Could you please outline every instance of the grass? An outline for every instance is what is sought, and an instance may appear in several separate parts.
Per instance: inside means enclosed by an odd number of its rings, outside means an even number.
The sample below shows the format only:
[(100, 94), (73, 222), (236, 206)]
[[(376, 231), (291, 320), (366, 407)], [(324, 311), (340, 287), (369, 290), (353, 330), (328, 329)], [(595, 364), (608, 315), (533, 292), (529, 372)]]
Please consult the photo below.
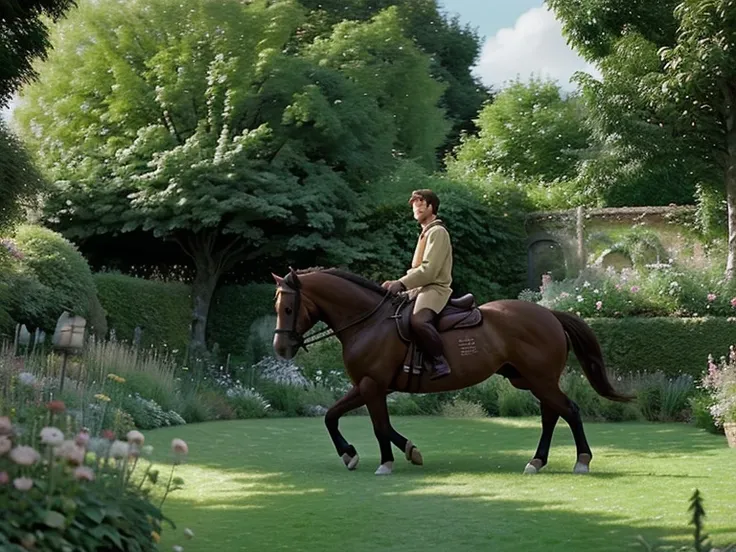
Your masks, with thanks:
[[(340, 427), (362, 456), (358, 471), (348, 473), (335, 453), (321, 419), (276, 419), (217, 422), (149, 431), (147, 442), (162, 450), (174, 436), (185, 438), (190, 448), (189, 462), (176, 472), (186, 480), (185, 489), (168, 497), (166, 513), (177, 522), (177, 529), (163, 533), (162, 551), (181, 543), (187, 552), (229, 550), (370, 551), (379, 550), (422, 551), (460, 549), (517, 551), (644, 550), (634, 543), (640, 534), (649, 542), (677, 547), (691, 542), (688, 503), (694, 489), (699, 488), (706, 504), (705, 529), (715, 545), (736, 542), (736, 450), (728, 448), (725, 438), (681, 424), (622, 423), (585, 425), (594, 456), (589, 476), (573, 476), (574, 448), (569, 428), (563, 423), (557, 426), (548, 466), (537, 477), (520, 474), (536, 447), (540, 428), (538, 418), (445, 419), (438, 417), (394, 417), (394, 426), (420, 446), (426, 465), (413, 467), (397, 452), (394, 474), (385, 478), (372, 475), (380, 460), (368, 417), (347, 417)], [(188, 526), (197, 536), (186, 543), (181, 534)]]

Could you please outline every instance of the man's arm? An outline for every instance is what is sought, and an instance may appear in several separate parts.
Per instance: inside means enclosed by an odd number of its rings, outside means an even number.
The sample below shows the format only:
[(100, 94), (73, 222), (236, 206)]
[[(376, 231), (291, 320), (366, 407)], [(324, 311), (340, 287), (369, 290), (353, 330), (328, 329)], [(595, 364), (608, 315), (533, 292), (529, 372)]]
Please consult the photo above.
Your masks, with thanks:
[(450, 240), (449, 235), (446, 229), (442, 227), (436, 227), (428, 232), (426, 246), (421, 264), (417, 267), (409, 270), (406, 275), (398, 280), (408, 289), (412, 289), (432, 283), (436, 277), (441, 267), (441, 263), (445, 261), (450, 247)]

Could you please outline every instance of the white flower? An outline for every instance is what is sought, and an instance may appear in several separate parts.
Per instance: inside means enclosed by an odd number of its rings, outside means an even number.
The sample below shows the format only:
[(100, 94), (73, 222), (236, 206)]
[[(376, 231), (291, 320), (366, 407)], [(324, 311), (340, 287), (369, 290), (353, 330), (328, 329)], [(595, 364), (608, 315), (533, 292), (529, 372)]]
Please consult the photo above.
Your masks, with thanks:
[(17, 490), (25, 492), (30, 490), (33, 486), (33, 479), (24, 477), (14, 479), (13, 484)]
[(583, 283), (583, 287), (586, 288), (592, 287), (591, 286), (591, 284), (587, 281), (586, 281)]
[(8, 438), (4, 436), (0, 436), (0, 456), (4, 455), (12, 449), (12, 442)]
[(92, 481), (96, 478), (94, 472), (91, 468), (83, 466), (78, 466), (74, 471), (74, 475), (75, 479), (82, 481), (82, 480), (87, 481)]
[(128, 442), (139, 446), (143, 446), (145, 439), (142, 433), (138, 431), (134, 430), (127, 433), (126, 437)]
[(121, 459), (127, 457), (130, 452), (130, 447), (128, 443), (123, 441), (115, 440), (111, 446), (110, 451), (110, 456), (117, 459)]
[(40, 460), (40, 455), (34, 448), (27, 446), (19, 446), (10, 451), (9, 458), (18, 465), (31, 466)]
[(31, 373), (27, 372), (23, 372), (18, 375), (18, 379), (21, 384), (28, 386), (33, 386), (36, 382), (36, 377)]
[(75, 465), (79, 465), (84, 462), (85, 452), (84, 448), (77, 445), (75, 441), (70, 440), (66, 440), (54, 449), (55, 456), (60, 457)]
[(44, 427), (40, 433), (41, 442), (44, 444), (55, 447), (61, 445), (64, 441), (64, 435), (62, 431), (55, 427)]
[(577, 301), (579, 302), (583, 302), (584, 300), (584, 298), (580, 295), (577, 296)]

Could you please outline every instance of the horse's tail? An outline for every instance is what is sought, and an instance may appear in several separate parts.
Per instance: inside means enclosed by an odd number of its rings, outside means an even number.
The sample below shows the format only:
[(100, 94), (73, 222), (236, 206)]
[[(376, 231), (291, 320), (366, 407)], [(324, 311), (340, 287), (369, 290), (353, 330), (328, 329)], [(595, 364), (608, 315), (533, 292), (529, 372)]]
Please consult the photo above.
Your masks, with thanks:
[(598, 340), (590, 327), (585, 321), (578, 317), (568, 313), (553, 310), (552, 312), (562, 325), (576, 356), (579, 361), (586, 376), (594, 390), (600, 395), (610, 400), (620, 402), (630, 402), (634, 397), (621, 394), (616, 391), (610, 381), (606, 372), (600, 346)]

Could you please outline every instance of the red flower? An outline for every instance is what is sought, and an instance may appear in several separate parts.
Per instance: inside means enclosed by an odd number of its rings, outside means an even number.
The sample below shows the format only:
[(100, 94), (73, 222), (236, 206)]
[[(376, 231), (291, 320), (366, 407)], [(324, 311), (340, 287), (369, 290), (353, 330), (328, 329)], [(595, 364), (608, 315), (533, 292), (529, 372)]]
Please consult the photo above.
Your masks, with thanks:
[(65, 412), (65, 405), (63, 401), (58, 400), (54, 400), (47, 403), (46, 407), (53, 413), (58, 414)]

